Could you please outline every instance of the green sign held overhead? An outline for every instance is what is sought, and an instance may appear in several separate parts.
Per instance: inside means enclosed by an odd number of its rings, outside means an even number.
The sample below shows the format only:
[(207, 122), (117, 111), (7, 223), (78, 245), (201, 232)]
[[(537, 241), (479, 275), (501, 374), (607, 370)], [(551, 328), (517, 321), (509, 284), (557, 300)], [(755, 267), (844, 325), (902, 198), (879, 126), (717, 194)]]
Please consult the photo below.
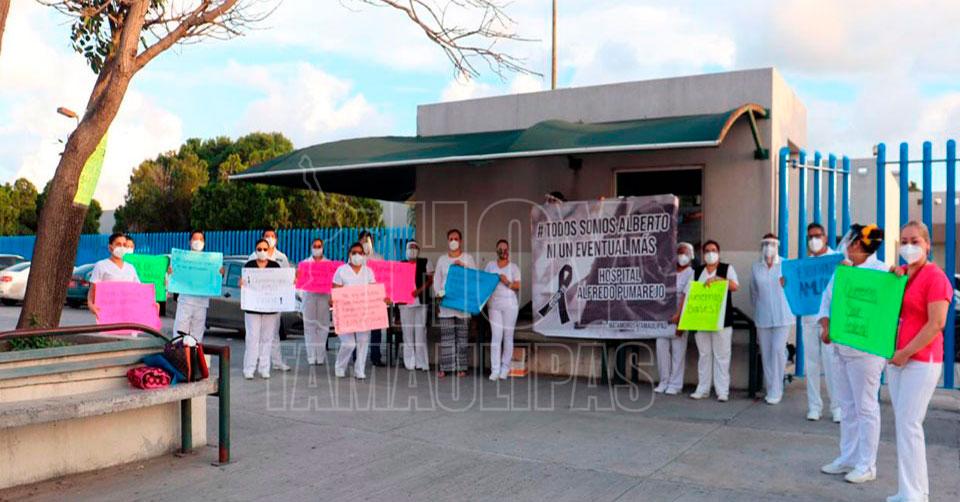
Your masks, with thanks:
[(96, 188), (101, 172), (105, 156), (105, 151), (107, 140), (107, 135), (105, 134), (94, 151), (87, 160), (82, 170), (78, 182), (78, 186), (73, 203), (85, 206), (89, 206)]
[(156, 295), (156, 302), (162, 302), (166, 301), (167, 292), (166, 285), (166, 277), (169, 267), (169, 257), (161, 255), (131, 254), (124, 255), (124, 261), (134, 266), (136, 270), (141, 283), (148, 284), (153, 284)]
[(725, 280), (713, 282), (709, 287), (698, 281), (691, 282), (690, 291), (686, 298), (677, 329), (684, 331), (718, 331), (723, 327), (728, 287), (728, 282)]
[(839, 266), (835, 273), (831, 307), (829, 333), (832, 342), (851, 347), (864, 352), (887, 358), (892, 357), (894, 353), (900, 312), (907, 276), (898, 277), (892, 273), (882, 271), (845, 266)]

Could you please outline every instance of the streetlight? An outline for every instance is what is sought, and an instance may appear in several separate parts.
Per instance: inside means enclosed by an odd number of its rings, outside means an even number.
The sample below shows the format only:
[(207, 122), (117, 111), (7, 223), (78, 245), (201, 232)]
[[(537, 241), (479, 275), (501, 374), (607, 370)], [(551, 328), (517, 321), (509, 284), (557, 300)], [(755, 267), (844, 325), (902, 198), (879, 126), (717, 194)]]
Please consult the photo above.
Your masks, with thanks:
[(68, 108), (62, 106), (57, 108), (56, 112), (61, 115), (66, 117), (75, 119), (77, 121), (77, 125), (79, 125), (79, 118), (77, 113), (73, 111)]

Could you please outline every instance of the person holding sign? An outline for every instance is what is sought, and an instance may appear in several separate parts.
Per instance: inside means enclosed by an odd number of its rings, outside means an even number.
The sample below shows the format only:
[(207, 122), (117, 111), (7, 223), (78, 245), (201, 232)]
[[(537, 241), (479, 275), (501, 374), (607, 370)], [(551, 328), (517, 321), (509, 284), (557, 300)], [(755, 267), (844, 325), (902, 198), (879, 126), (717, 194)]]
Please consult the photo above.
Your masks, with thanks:
[[(271, 228), (267, 228), (262, 233), (261, 238), (268, 244), (267, 259), (277, 263), (282, 268), (287, 268), (291, 266), (288, 257), (282, 252), (277, 249), (277, 234), (275, 229)], [(291, 367), (284, 362), (282, 356), (279, 334), (279, 323), (276, 332), (273, 337), (271, 358), (273, 367), (285, 372), (291, 370)], [(257, 259), (257, 253), (250, 254), (249, 260), (253, 260)]]
[[(657, 363), (659, 376), (659, 383), (653, 392), (677, 395), (683, 389), (685, 365), (685, 355), (688, 343), (688, 331), (676, 329), (675, 336), (656, 338)], [(694, 276), (692, 264), (695, 254), (693, 245), (686, 242), (680, 242), (677, 248), (676, 282), (677, 286), (677, 304), (678, 310), (671, 323), (678, 325), (681, 313), (680, 309), (683, 305), (685, 293)]]
[[(197, 296), (180, 293), (177, 298), (177, 306), (174, 323), (174, 332), (179, 333), (188, 333), (198, 341), (202, 342), (206, 327), (207, 312), (210, 302), (210, 296)], [(190, 253), (202, 253), (205, 246), (205, 235), (203, 231), (195, 230), (190, 233)], [(175, 273), (171, 264), (171, 274)], [(219, 273), (223, 274), (222, 266)]]
[[(469, 349), (468, 342), (470, 314), (465, 312), (439, 306), (438, 321), (441, 333), (440, 348), (440, 357), (438, 377), (442, 378), (446, 376), (447, 372), (455, 371), (458, 377), (466, 376), (466, 371), (468, 364)], [(452, 229), (447, 232), (448, 252), (438, 259), (433, 283), (435, 294), (439, 304), (444, 296), (447, 276), (451, 265), (458, 265), (465, 268), (477, 268), (472, 256), (462, 250), (462, 235), (459, 229)]]
[[(304, 291), (302, 295), (302, 311), (304, 326), (304, 338), (308, 365), (324, 365), (326, 361), (326, 349), (330, 326), (330, 295), (326, 294)], [(303, 261), (305, 262), (313, 261), (318, 262), (326, 261), (324, 254), (324, 241), (318, 238), (313, 240), (311, 247), (311, 256)]]
[[(698, 363), (698, 384), (696, 390), (689, 396), (694, 399), (703, 399), (709, 397), (712, 385), (716, 390), (718, 401), (725, 402), (729, 399), (729, 375), (733, 326), (732, 301), (729, 294), (739, 289), (738, 277), (734, 268), (731, 264), (720, 262), (720, 246), (715, 240), (707, 240), (702, 247), (705, 265), (694, 272), (698, 281), (708, 287), (715, 282), (726, 280), (728, 287), (723, 326), (719, 331), (696, 331), (695, 339), (699, 354)], [(689, 296), (690, 284), (685, 295)]]
[(109, 235), (108, 242), (108, 248), (110, 252), (110, 257), (97, 262), (91, 272), (90, 281), (92, 285), (88, 292), (88, 307), (95, 316), (99, 317), (99, 310), (95, 302), (96, 284), (102, 282), (140, 282), (137, 272), (132, 264), (124, 262), (123, 256), (131, 251), (126, 246), (126, 236), (120, 232)]
[(406, 250), (407, 261), (416, 265), (415, 275), (416, 287), (412, 295), (414, 299), (413, 303), (398, 306), (400, 316), (403, 341), (403, 362), (407, 370), (420, 370), (429, 371), (429, 352), (427, 340), (426, 323), (427, 297), (426, 293), (432, 284), (433, 276), (432, 267), (428, 259), (419, 257), (420, 246), (414, 239), (407, 243)]
[[(354, 353), (356, 350), (356, 359), (354, 367), (354, 376), (358, 379), (365, 379), (365, 369), (370, 341), (370, 331), (351, 333), (338, 333), (340, 343), (335, 366), (335, 375), (340, 378), (345, 377), (347, 369)], [(366, 260), (363, 245), (359, 243), (353, 243), (349, 250), (349, 260), (348, 264), (341, 265), (334, 274), (332, 288), (336, 289), (346, 286), (372, 284), (376, 282), (373, 271), (364, 265)], [(390, 304), (389, 299), (385, 299), (386, 303)]]
[(786, 344), (791, 325), (795, 324), (795, 318), (792, 313), (782, 286), (781, 260), (779, 254), (779, 241), (773, 233), (767, 233), (761, 241), (761, 257), (752, 266), (752, 279), (750, 287), (750, 294), (755, 313), (755, 318), (760, 346), (766, 394), (765, 398), (766, 404), (775, 405), (781, 401), (783, 393), (783, 383), (786, 364)]
[(517, 294), (521, 284), (520, 280), (521, 276), (519, 267), (509, 259), (509, 243), (501, 238), (496, 245), (497, 261), (487, 262), (484, 271), (499, 275), (500, 281), (489, 300), (487, 308), (491, 331), (491, 345), (490, 349), (491, 367), (490, 380), (505, 379), (509, 376), (513, 351), (513, 340), (515, 327), (519, 309)]
[[(885, 362), (883, 358), (843, 345), (833, 345), (836, 395), (835, 396), (841, 409), (840, 456), (820, 469), (827, 474), (845, 474), (845, 480), (852, 483), (862, 483), (876, 479), (876, 459), (880, 433), (880, 409), (878, 399), (881, 373)], [(873, 224), (865, 226), (854, 224), (839, 245), (846, 259), (842, 265), (875, 270), (888, 271), (889, 267), (876, 257), (876, 251), (883, 245), (884, 231)], [(819, 316), (823, 343), (830, 344), (830, 319), (835, 273), (823, 294)]]
[[(370, 331), (370, 347), (369, 351), (372, 365), (376, 367), (381, 367), (385, 365), (382, 360), (381, 344), (383, 339), (383, 330), (378, 329)], [(382, 261), (384, 257), (375, 251), (374, 246), (373, 236), (367, 229), (360, 232), (358, 239), (362, 247), (365, 263), (371, 260)]]
[(898, 481), (898, 493), (886, 500), (900, 501), (928, 500), (929, 492), (923, 423), (928, 406), (939, 380), (943, 364), (943, 330), (953, 294), (953, 288), (946, 274), (935, 264), (928, 261), (931, 243), (929, 230), (923, 223), (911, 221), (900, 230), (900, 256), (908, 265), (896, 268), (895, 273), (908, 276), (900, 314), (900, 322), (896, 340), (896, 351), (886, 367), (890, 394), (895, 417)]
[[(825, 380), (827, 392), (830, 399), (832, 420), (836, 423), (840, 422), (841, 412), (836, 399), (835, 385), (833, 379), (833, 359), (832, 348), (822, 342), (820, 326), (817, 315), (807, 315), (801, 317), (804, 365), (808, 405), (807, 420), (816, 421), (820, 419), (823, 405), (820, 380), (821, 368)], [(807, 226), (807, 249), (808, 257), (814, 258), (822, 256), (837, 254), (826, 243), (824, 227), (818, 223), (812, 223)]]
[[(274, 335), (279, 333), (280, 314), (276, 312), (265, 312), (244, 310), (245, 330), (245, 346), (243, 362), (243, 370), (244, 378), (249, 380), (254, 378), (254, 372), (258, 371), (262, 378), (266, 379), (270, 378), (272, 345), (274, 340)], [(278, 262), (270, 259), (269, 254), (271, 246), (266, 239), (259, 239), (256, 244), (254, 258), (245, 263), (244, 268), (282, 268)], [(243, 280), (241, 279), (239, 285), (243, 287)]]

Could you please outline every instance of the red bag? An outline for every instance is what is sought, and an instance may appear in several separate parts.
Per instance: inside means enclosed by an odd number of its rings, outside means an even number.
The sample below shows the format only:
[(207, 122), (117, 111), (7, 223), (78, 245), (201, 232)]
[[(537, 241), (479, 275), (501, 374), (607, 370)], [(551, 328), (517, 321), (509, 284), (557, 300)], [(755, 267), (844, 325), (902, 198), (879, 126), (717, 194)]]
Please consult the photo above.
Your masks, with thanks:
[(133, 387), (140, 389), (156, 389), (166, 387), (170, 385), (172, 378), (167, 372), (159, 368), (144, 366), (129, 369), (127, 373), (127, 378)]

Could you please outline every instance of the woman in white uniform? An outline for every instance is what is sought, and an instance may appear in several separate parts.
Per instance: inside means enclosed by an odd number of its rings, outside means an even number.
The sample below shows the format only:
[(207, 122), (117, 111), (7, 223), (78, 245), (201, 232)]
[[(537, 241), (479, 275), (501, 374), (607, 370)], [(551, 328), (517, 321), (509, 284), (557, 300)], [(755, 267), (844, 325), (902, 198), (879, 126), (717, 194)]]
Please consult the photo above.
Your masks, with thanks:
[(707, 240), (702, 247), (705, 265), (697, 274), (697, 281), (709, 286), (715, 282), (724, 280), (728, 281), (728, 293), (726, 303), (724, 326), (718, 331), (699, 331), (694, 335), (699, 354), (698, 363), (698, 385), (695, 391), (690, 397), (697, 400), (709, 397), (712, 385), (716, 390), (718, 402), (727, 402), (729, 397), (731, 350), (733, 321), (731, 293), (739, 289), (738, 277), (733, 266), (720, 261), (720, 246), (715, 240)]
[(500, 282), (491, 296), (487, 305), (487, 309), (491, 330), (490, 362), (491, 366), (490, 380), (505, 379), (509, 376), (513, 350), (515, 326), (519, 309), (517, 294), (520, 288), (520, 270), (518, 266), (510, 261), (509, 250), (509, 243), (501, 238), (496, 245), (497, 260), (488, 262), (485, 267), (485, 271), (499, 276)]
[[(358, 379), (365, 379), (365, 368), (368, 356), (370, 341), (370, 331), (351, 333), (339, 333), (340, 345), (336, 360), (335, 373), (336, 377), (345, 377), (354, 352), (356, 349), (356, 359), (354, 367), (354, 376)], [(359, 243), (353, 243), (349, 250), (349, 262), (339, 267), (334, 274), (332, 288), (340, 288), (346, 286), (372, 284), (376, 282), (373, 271), (365, 265), (365, 258), (363, 245)], [(335, 303), (332, 308), (336, 309)]]
[[(468, 338), (469, 332), (470, 314), (468, 313), (439, 306), (438, 315), (438, 322), (441, 334), (440, 345), (440, 356), (438, 378), (444, 378), (448, 372), (455, 372), (458, 377), (466, 376), (469, 354)], [(477, 268), (473, 257), (462, 249), (462, 233), (457, 229), (452, 229), (447, 232), (448, 246), (449, 251), (438, 259), (434, 279), (434, 290), (439, 304), (445, 293), (446, 280), (449, 269), (453, 264), (467, 268)]]
[[(852, 483), (862, 483), (876, 479), (876, 459), (880, 433), (880, 408), (878, 400), (881, 373), (885, 363), (883, 358), (844, 345), (833, 345), (834, 353), (836, 398), (841, 409), (840, 456), (820, 469), (827, 474), (845, 474), (845, 480)], [(877, 258), (875, 253), (883, 243), (883, 230), (874, 225), (863, 226), (854, 224), (841, 243), (846, 259), (843, 265), (869, 269), (886, 271), (890, 268)], [(834, 278), (831, 280), (823, 294), (819, 316), (823, 343), (829, 344), (829, 320)]]
[(750, 287), (750, 295), (755, 313), (755, 323), (757, 328), (764, 375), (764, 381), (766, 393), (765, 400), (767, 404), (774, 405), (781, 401), (783, 393), (783, 383), (787, 356), (786, 351), (787, 338), (791, 327), (796, 321), (791, 311), (781, 284), (782, 273), (779, 253), (779, 241), (774, 234), (767, 233), (761, 241), (761, 257), (752, 266), (752, 279)]
[[(211, 297), (179, 294), (177, 298), (177, 306), (175, 315), (174, 328), (175, 333), (187, 333), (198, 341), (202, 342), (206, 327), (206, 320)], [(190, 242), (191, 252), (201, 253), (205, 246), (205, 234), (199, 230), (191, 231)], [(170, 273), (174, 272), (171, 265)], [(221, 276), (223, 271), (221, 267)]]
[[(685, 365), (685, 354), (688, 342), (688, 333), (677, 329), (674, 335), (669, 337), (660, 337), (656, 339), (657, 360), (659, 377), (659, 384), (653, 391), (670, 395), (678, 394), (683, 389)], [(677, 253), (676, 278), (677, 288), (677, 305), (678, 310), (672, 321), (673, 325), (679, 322), (680, 312), (689, 283), (693, 280), (694, 274), (692, 263), (695, 255), (693, 245), (682, 241), (678, 244)]]
[(411, 240), (406, 246), (406, 257), (408, 262), (415, 265), (415, 279), (416, 289), (411, 293), (414, 298), (413, 303), (398, 306), (400, 315), (403, 340), (403, 360), (406, 370), (429, 370), (429, 353), (426, 332), (427, 293), (432, 283), (433, 271), (429, 260), (419, 256), (420, 249), (419, 245), (415, 240)]
[(110, 257), (97, 262), (91, 272), (90, 281), (92, 285), (88, 292), (88, 307), (95, 316), (99, 317), (99, 311), (95, 300), (96, 284), (102, 282), (140, 282), (138, 275), (133, 265), (124, 262), (123, 256), (131, 251), (126, 246), (126, 236), (121, 233), (114, 233), (108, 237), (108, 249), (110, 253)]
[[(822, 371), (826, 385), (827, 393), (829, 397), (832, 420), (836, 423), (840, 422), (841, 413), (837, 401), (833, 373), (834, 360), (832, 347), (822, 342), (820, 326), (817, 314), (802, 316), (801, 320), (802, 326), (803, 354), (808, 405), (807, 420), (816, 421), (820, 419), (823, 407), (820, 376)], [(807, 228), (807, 246), (808, 256), (812, 258), (829, 255), (837, 252), (827, 246), (824, 228), (818, 223), (810, 223)]]
[[(281, 315), (277, 312), (248, 311), (244, 310), (245, 330), (245, 346), (243, 362), (243, 370), (244, 378), (248, 380), (253, 379), (255, 371), (259, 371), (262, 378), (266, 379), (270, 378), (272, 345), (274, 340), (274, 333), (278, 332)], [(256, 244), (254, 254), (255, 258), (246, 262), (243, 268), (281, 268), (280, 264), (269, 258), (268, 251), (271, 245), (264, 239), (259, 239)], [(238, 286), (243, 287), (242, 277)]]
[[(302, 295), (302, 301), (301, 305), (304, 325), (304, 338), (307, 360), (309, 365), (324, 365), (326, 361), (326, 350), (330, 324), (330, 295), (326, 294), (304, 291)], [(311, 256), (305, 259), (304, 262), (313, 261), (319, 262), (326, 261), (324, 254), (324, 241), (318, 238), (313, 240), (311, 247)]]

